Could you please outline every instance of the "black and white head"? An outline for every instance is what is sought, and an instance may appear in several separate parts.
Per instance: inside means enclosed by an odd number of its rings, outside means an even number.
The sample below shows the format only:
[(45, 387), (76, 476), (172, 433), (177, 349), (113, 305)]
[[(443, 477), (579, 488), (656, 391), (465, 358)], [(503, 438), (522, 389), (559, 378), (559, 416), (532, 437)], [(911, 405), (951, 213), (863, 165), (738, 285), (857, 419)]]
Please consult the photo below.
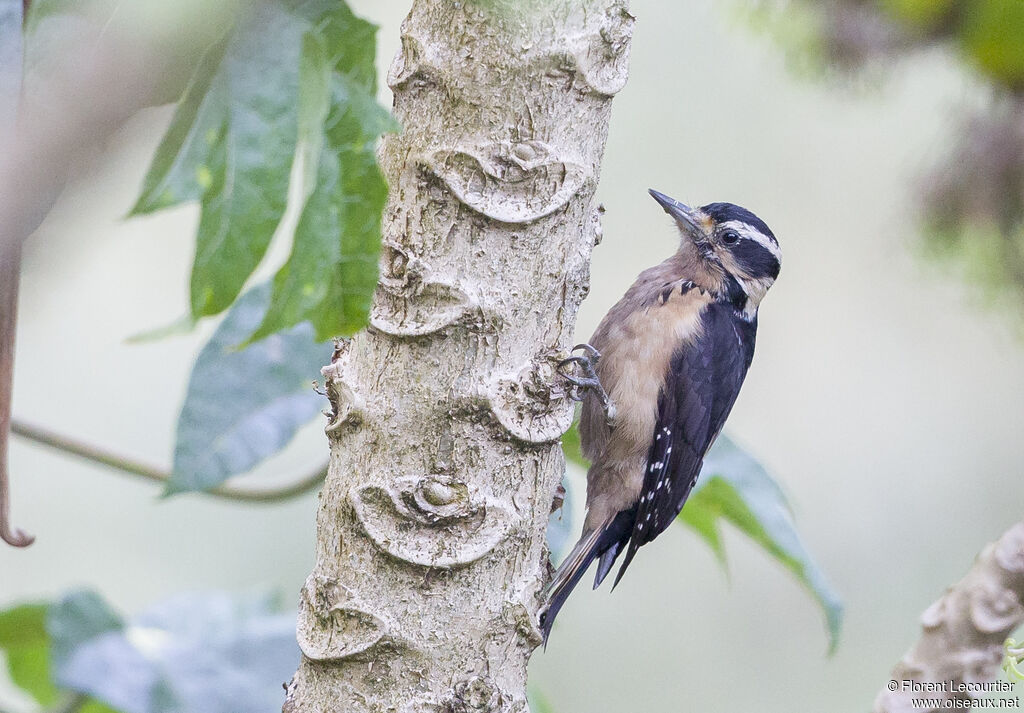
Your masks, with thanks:
[(749, 320), (753, 318), (762, 299), (777, 277), (781, 267), (781, 253), (777, 239), (766, 223), (749, 210), (730, 203), (713, 203), (694, 209), (659, 192), (650, 190), (652, 196), (676, 222), (683, 239), (682, 250), (693, 255), (697, 267), (705, 269), (712, 284), (717, 279), (720, 289), (742, 307), (742, 311)]

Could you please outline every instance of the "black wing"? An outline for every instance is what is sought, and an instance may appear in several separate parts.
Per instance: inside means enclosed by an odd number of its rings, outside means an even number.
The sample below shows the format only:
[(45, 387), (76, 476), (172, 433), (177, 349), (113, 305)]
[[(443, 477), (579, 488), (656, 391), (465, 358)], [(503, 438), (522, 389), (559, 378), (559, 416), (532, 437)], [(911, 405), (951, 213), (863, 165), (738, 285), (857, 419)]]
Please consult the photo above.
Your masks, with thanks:
[(659, 414), (648, 459), (647, 470), (626, 554), (615, 581), (619, 581), (640, 546), (652, 540), (672, 523), (681, 510), (697, 479), (706, 453), (718, 435), (735, 402), (753, 356), (756, 322), (747, 322), (737, 317), (730, 305), (712, 303), (703, 314), (703, 333), (699, 340), (674, 354), (659, 400)]

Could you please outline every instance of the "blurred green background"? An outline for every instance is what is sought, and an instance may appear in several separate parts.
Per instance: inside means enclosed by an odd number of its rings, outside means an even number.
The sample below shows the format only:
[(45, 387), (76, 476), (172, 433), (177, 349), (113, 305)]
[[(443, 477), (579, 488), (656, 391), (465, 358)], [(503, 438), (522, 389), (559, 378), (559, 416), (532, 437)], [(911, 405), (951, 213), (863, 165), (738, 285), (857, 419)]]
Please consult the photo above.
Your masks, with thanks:
[[(558, 713), (690, 709), (714, 711), (865, 710), (917, 633), (919, 613), (967, 570), (978, 550), (1021, 517), (1024, 496), (1022, 423), (1024, 343), (1017, 314), (991, 309), (988, 297), (948, 264), (927, 260), (920, 229), (918, 177), (958, 142), (963, 108), (986, 107), (991, 94), (952, 51), (938, 49), (901, 61), (880, 81), (854, 87), (794, 75), (780, 46), (731, 2), (638, 0), (629, 83), (615, 101), (599, 196), (606, 208), (603, 242), (594, 253), (590, 294), (579, 317), (578, 336), (583, 341), (641, 270), (668, 255), (675, 247), (675, 231), (645, 192), (650, 186), (692, 204), (726, 200), (754, 209), (777, 233), (785, 255), (782, 273), (761, 311), (758, 355), (728, 426), (733, 438), (761, 458), (788, 491), (802, 536), (847, 604), (839, 653), (828, 659), (820, 611), (782, 568), (733, 532), (727, 532), (728, 575), (692, 531), (675, 527), (644, 550), (614, 594), (580, 588), (560, 616), (549, 647), (532, 658), (531, 680)], [(76, 171), (78, 176), (25, 249), (14, 397), (15, 415), (155, 463), (169, 463), (176, 419), (192, 360), (215, 326), (203, 323), (193, 335), (129, 346), (124, 338), (172, 321), (187, 310), (187, 280), (198, 210), (192, 206), (123, 221), (172, 110), (143, 110)], [(128, 613), (181, 590), (271, 588), (293, 600), (313, 564), (315, 494), (274, 506), (233, 505), (190, 494), (160, 501), (155, 487), (14, 439), (11, 454), (15, 523), (39, 536), (28, 550), (0, 549), (0, 605), (55, 597), (73, 587), (89, 586)], [(326, 443), (318, 423), (250, 478), (260, 483), (306, 471), (325, 457)], [(378, 66), (383, 74), (395, 52), (408, 0), (352, 0), (354, 12), (380, 25)], [(277, 246), (264, 277), (285, 259), (288, 247)], [(583, 493), (583, 472), (571, 466), (575, 493)], [(0, 681), (0, 699), (25, 702)]]

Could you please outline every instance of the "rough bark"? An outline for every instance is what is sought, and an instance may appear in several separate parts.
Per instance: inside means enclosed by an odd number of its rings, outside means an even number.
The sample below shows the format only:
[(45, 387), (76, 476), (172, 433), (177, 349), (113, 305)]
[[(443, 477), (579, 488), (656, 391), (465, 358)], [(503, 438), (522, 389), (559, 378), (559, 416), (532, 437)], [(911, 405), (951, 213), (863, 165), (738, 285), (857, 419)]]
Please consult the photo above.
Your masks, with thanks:
[[(923, 708), (913, 704), (913, 699), (936, 699), (965, 702), (985, 693), (962, 689), (995, 681), (1004, 653), (1004, 641), (1024, 620), (1024, 521), (1009, 529), (1001, 538), (984, 549), (967, 575), (924, 612), (921, 618), (923, 631), (920, 639), (895, 667), (888, 683), (879, 694), (873, 708), (874, 713), (894, 713), (946, 710), (955, 706), (946, 704), (941, 708)], [(941, 684), (943, 690), (934, 691), (916, 684)]]
[(547, 573), (546, 524), (564, 465), (559, 439), (571, 422), (573, 407), (553, 371), (554, 360), (569, 349), (578, 307), (588, 288), (590, 252), (600, 238), (599, 209), (592, 201), (606, 139), (611, 98), (625, 84), (632, 19), (623, 0), (552, 0), (510, 4), (417, 0), (402, 29), (402, 47), (388, 75), (402, 132), (385, 140), (380, 157), (392, 191), (385, 214), (382, 271), (368, 330), (338, 348), (325, 372), (332, 409), (328, 429), (332, 460), (318, 515), (317, 563), (301, 594), (298, 636), (304, 658), (288, 690), (285, 712), (358, 711), (526, 711), (526, 662), (541, 640), (536, 622), (540, 591)]

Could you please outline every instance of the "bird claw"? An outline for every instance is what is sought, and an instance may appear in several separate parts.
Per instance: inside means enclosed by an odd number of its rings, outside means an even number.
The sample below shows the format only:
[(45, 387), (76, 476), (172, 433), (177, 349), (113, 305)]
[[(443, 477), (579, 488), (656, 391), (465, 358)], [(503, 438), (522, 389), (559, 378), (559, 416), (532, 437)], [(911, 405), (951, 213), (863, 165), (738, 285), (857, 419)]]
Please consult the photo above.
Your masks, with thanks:
[[(593, 392), (600, 402), (605, 413), (608, 424), (612, 425), (614, 417), (614, 407), (596, 372), (596, 367), (601, 357), (600, 352), (592, 346), (584, 343), (574, 346), (571, 352), (582, 350), (585, 354), (580, 356), (574, 355), (567, 358), (558, 363), (556, 370), (559, 375), (572, 385), (566, 394), (574, 401), (583, 401), (588, 390)], [(581, 375), (577, 377), (563, 370), (569, 365), (576, 365)]]
[[(569, 392), (569, 397), (576, 401), (583, 401), (584, 393), (587, 389), (595, 389), (600, 397), (604, 396), (603, 401), (607, 399), (607, 395), (604, 391), (596, 372), (596, 366), (602, 355), (596, 349), (587, 344), (575, 345), (571, 351), (584, 350), (586, 355), (580, 356), (573, 355), (559, 362), (556, 369), (560, 376), (574, 386)], [(582, 377), (578, 377), (566, 372), (565, 368), (571, 365), (577, 365)]]

